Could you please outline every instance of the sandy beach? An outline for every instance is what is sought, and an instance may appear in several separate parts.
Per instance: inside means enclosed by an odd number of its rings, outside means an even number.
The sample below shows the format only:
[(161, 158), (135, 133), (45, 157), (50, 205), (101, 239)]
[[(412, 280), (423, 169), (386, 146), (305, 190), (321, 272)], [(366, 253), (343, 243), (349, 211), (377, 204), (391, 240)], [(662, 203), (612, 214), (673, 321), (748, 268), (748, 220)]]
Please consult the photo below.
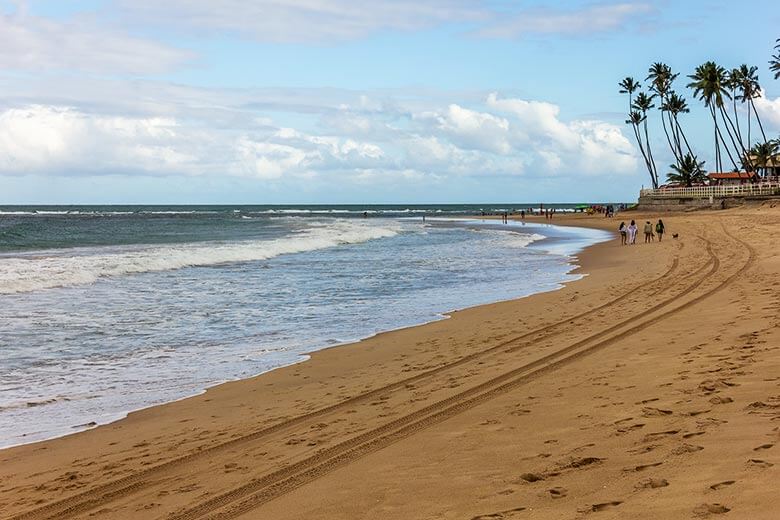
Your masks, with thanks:
[[(315, 352), (310, 360), (251, 379), (220, 385), (199, 396), (137, 412), (118, 422), (62, 438), (0, 451), (0, 517), (11, 519), (363, 519), (413, 519), (638, 518), (778, 518), (780, 472), (780, 247), (775, 239), (780, 220), (780, 207), (765, 205), (721, 211), (663, 214), (668, 231), (662, 243), (621, 246), (618, 239), (594, 246), (579, 255), (580, 272), (588, 275), (556, 291), (455, 312), (450, 319), (387, 333), (354, 344)], [(658, 216), (627, 212), (613, 218), (556, 215), (552, 223), (615, 229), (621, 220), (654, 221)]]

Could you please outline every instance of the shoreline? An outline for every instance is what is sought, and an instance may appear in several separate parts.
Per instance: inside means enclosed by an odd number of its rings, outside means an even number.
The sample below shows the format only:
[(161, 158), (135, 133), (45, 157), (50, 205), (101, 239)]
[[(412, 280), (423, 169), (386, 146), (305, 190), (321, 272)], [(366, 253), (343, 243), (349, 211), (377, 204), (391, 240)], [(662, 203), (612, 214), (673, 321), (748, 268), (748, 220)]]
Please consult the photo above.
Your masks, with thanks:
[[(313, 348), (297, 355), (298, 359), (252, 375), (217, 381), (195, 392), (170, 400), (147, 405), (113, 414), (114, 418), (106, 420), (87, 418), (85, 423), (67, 427), (72, 430), (34, 441), (0, 446), (0, 455), (5, 450), (44, 443), (94, 430), (125, 420), (133, 414), (145, 411), (156, 407), (170, 405), (181, 401), (206, 395), (209, 391), (222, 385), (255, 379), (271, 372), (310, 361), (315, 353), (335, 348), (346, 347), (358, 348), (361, 343), (381, 335), (406, 329), (410, 329), (450, 319), (456, 313), (484, 306), (515, 301), (546, 293), (557, 291), (569, 284), (579, 280), (588, 273), (580, 273), (579, 255), (588, 249), (606, 241), (602, 240), (578, 249), (573, 253), (561, 254), (567, 258), (567, 262), (570, 267), (563, 275), (568, 276), (578, 276), (573, 280), (566, 280), (556, 283), (555, 287), (485, 303), (442, 311), (437, 313), (429, 320), (379, 331), (364, 336), (346, 340), (338, 343)], [(488, 221), (498, 217), (463, 216), (451, 219), (453, 222)], [(554, 237), (547, 237), (528, 245), (541, 244), (549, 240), (554, 243), (561, 239)], [(537, 246), (530, 248), (539, 250), (546, 254), (559, 255)], [(574, 223), (560, 224), (560, 227), (577, 227)], [(557, 225), (547, 222), (531, 222), (535, 224)], [(596, 238), (585, 238), (590, 242)], [(437, 221), (434, 216), (430, 221)], [(510, 233), (516, 230), (505, 230)], [(449, 219), (437, 219), (443, 221)], [(519, 218), (515, 221), (520, 222)]]
[[(780, 346), (780, 299), (770, 285), (780, 273), (772, 231), (780, 222), (780, 211), (765, 208), (660, 216), (681, 239), (622, 247), (611, 241), (593, 245), (577, 255), (578, 271), (589, 275), (554, 291), (453, 312), (450, 319), (378, 334), (361, 342), (315, 351), (309, 361), (217, 386), (196, 397), (135, 412), (119, 422), (57, 439), (0, 451), (0, 505), (13, 516), (38, 509), (40, 518), (85, 517), (98, 512), (110, 518), (197, 518), (214, 514), (227, 518), (429, 518), (579, 518), (597, 511), (605, 518), (687, 518), (731, 510), (743, 517), (772, 519), (778, 473), (776, 420), (780, 418)], [(559, 218), (554, 223), (616, 228), (621, 218)], [(658, 216), (632, 212), (628, 219)]]

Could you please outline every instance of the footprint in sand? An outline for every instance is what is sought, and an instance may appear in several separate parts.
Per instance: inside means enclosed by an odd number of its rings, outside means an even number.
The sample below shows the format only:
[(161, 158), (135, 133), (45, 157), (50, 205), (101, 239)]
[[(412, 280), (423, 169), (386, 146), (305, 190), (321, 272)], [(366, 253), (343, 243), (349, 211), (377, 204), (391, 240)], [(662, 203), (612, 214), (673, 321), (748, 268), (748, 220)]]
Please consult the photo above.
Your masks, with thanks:
[(652, 407), (643, 407), (642, 410), (642, 415), (646, 417), (650, 417), (659, 416), (669, 415), (673, 414), (673, 411), (669, 410), (656, 408)]
[(620, 428), (616, 430), (618, 434), (622, 434), (637, 430), (642, 428), (646, 425), (642, 423), (638, 423), (626, 427)]
[(768, 468), (773, 466), (774, 464), (763, 460), (757, 459), (749, 459), (749, 463), (754, 466), (764, 468)]
[(634, 454), (641, 454), (648, 453), (656, 449), (662, 445), (656, 444), (650, 444), (643, 446), (627, 450), (627, 453)]
[(666, 479), (654, 478), (647, 478), (639, 482), (636, 486), (637, 489), (655, 489), (663, 487), (667, 487), (669, 484)]
[(692, 453), (703, 450), (703, 447), (689, 444), (686, 443), (672, 450), (671, 453), (674, 455), (682, 455), (688, 453)]
[(626, 472), (640, 472), (650, 468), (659, 466), (663, 464), (663, 462), (655, 462), (657, 463), (652, 463), (640, 465), (631, 468), (627, 468), (623, 470)]
[(608, 510), (618, 506), (624, 502), (620, 501), (611, 501), (609, 502), (601, 503), (597, 504), (593, 504), (590, 509), (594, 512), (598, 512)]
[(544, 476), (540, 474), (530, 473), (525, 473), (521, 475), (520, 474), (520, 479), (526, 482), (532, 483), (535, 482), (544, 480)]
[(732, 403), (733, 401), (732, 397), (717, 396), (710, 399), (709, 402), (713, 404), (725, 404)]
[(600, 463), (606, 459), (595, 457), (585, 457), (583, 458), (578, 458), (571, 460), (571, 462), (561, 465), (561, 469), (571, 468), (575, 468), (575, 469), (587, 467), (591, 465)]
[(715, 490), (719, 490), (719, 489), (733, 485), (736, 481), (732, 480), (728, 480), (726, 481), (720, 482), (709, 486), (710, 489)]
[(763, 444), (753, 449), (753, 451), (757, 451), (766, 450), (771, 448), (775, 445), (773, 444)]
[(548, 490), (549, 494), (550, 494), (551, 498), (556, 499), (565, 497), (568, 493), (568, 490), (564, 488), (560, 487), (556, 487)]
[(675, 435), (681, 431), (679, 430), (666, 430), (668, 431), (657, 432), (646, 434), (644, 440), (647, 441), (653, 440), (661, 437)]
[(524, 506), (516, 508), (498, 512), (480, 515), (474, 517), (470, 520), (511, 520), (516, 518), (520, 518), (519, 513), (525, 510)]
[(707, 503), (697, 506), (693, 511), (695, 515), (702, 516), (707, 516), (710, 514), (723, 514), (729, 512), (730, 508), (718, 503), (706, 504)]

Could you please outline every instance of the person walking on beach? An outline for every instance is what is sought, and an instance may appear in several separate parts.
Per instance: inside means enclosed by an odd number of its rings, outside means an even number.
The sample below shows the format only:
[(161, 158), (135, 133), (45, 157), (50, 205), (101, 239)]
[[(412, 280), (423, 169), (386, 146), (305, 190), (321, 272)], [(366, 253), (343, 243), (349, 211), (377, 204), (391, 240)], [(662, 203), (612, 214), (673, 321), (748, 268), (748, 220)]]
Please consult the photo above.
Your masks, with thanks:
[(665, 231), (665, 227), (663, 222), (660, 218), (655, 227), (657, 235), (658, 233), (659, 242), (663, 241), (662, 240), (662, 237)]
[(631, 245), (635, 244), (637, 232), (638, 230), (635, 220), (631, 220), (631, 222), (629, 226), (628, 225), (629, 244), (632, 244)]
[(646, 221), (644, 227), (645, 243), (649, 243), (651, 241), (653, 232), (653, 227), (650, 221)]
[(525, 210), (521, 210), (520, 214), (521, 216), (521, 220), (525, 220)]
[(625, 222), (621, 222), (621, 223), (619, 227), (619, 231), (621, 238), (621, 245), (627, 245), (627, 228), (625, 224)]

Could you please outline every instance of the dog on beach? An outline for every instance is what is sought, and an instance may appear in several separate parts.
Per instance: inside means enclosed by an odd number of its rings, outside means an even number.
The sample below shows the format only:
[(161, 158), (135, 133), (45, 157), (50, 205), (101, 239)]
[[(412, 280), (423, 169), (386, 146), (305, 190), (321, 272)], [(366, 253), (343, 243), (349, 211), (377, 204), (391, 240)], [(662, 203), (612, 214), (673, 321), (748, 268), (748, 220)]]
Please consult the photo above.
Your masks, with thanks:
[(674, 239), (677, 239), (679, 235), (680, 234), (676, 233), (672, 235), (673, 240)]

